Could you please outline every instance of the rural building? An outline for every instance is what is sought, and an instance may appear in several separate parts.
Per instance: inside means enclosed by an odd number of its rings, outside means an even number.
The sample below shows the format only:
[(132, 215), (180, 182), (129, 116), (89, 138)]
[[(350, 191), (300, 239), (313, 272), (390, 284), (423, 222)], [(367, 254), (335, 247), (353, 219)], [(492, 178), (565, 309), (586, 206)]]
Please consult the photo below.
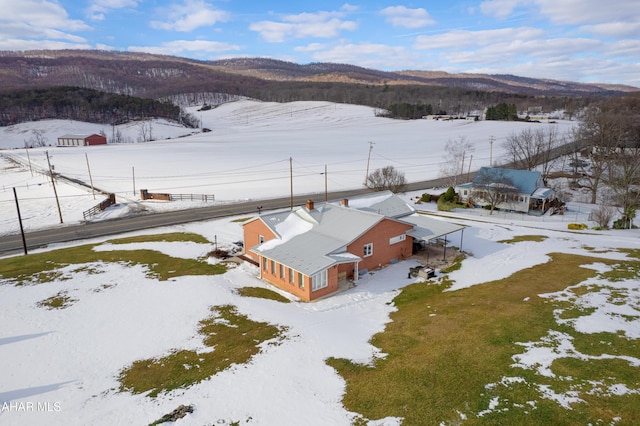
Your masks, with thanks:
[(391, 192), (386, 191), (350, 200), (343, 200), (339, 203), (323, 203), (317, 206), (309, 199), (304, 207), (261, 215), (243, 225), (245, 254), (259, 263), (260, 278), (307, 301), (333, 293), (347, 286), (369, 271), (396, 262), (412, 255), (414, 240), (429, 241), (463, 229), (463, 227), (417, 214), (413, 208)]
[(87, 135), (83, 134), (69, 134), (58, 137), (57, 142), (57, 146), (61, 147), (72, 146), (81, 146), (102, 145), (107, 144), (107, 140), (105, 136), (94, 134)]
[(492, 199), (498, 198), (494, 206), (499, 209), (532, 214), (544, 214), (551, 206), (552, 201), (556, 198), (555, 190), (545, 186), (540, 172), (536, 171), (519, 170), (498, 168), (482, 167), (472, 182), (458, 185), (454, 188), (461, 202), (471, 204), (476, 207), (484, 207), (490, 205)]

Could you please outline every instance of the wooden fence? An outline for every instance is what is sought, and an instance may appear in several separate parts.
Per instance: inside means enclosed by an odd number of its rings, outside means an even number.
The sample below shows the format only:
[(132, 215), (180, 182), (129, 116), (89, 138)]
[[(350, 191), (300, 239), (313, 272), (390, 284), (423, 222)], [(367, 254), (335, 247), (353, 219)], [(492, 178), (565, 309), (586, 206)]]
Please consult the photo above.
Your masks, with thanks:
[(151, 193), (145, 189), (140, 190), (140, 196), (142, 200), (153, 199), (157, 200), (174, 201), (193, 201), (214, 202), (215, 198), (213, 194), (181, 194), (159, 193)]
[(109, 194), (109, 197), (97, 205), (83, 212), (83, 216), (84, 220), (99, 213), (103, 211), (108, 207), (116, 203), (115, 198), (115, 194)]

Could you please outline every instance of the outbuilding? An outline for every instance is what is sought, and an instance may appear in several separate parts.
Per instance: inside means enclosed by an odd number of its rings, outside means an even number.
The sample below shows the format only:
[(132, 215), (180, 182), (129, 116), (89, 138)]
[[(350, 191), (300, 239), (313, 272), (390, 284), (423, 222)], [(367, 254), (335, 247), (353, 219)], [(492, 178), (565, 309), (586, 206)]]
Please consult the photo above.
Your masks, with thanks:
[(83, 146), (102, 145), (107, 144), (107, 140), (105, 136), (97, 134), (68, 134), (58, 137), (57, 142), (57, 146), (61, 147), (76, 146)]

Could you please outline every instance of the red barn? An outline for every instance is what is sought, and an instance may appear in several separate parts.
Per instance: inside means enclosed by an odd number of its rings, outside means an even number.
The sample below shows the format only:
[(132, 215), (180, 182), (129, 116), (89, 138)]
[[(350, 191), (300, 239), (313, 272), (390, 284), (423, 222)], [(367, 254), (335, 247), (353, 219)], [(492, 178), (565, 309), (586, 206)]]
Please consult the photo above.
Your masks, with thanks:
[(57, 146), (61, 147), (72, 146), (83, 146), (100, 145), (107, 144), (106, 137), (101, 135), (95, 134), (88, 135), (78, 134), (68, 134), (62, 136), (58, 138)]

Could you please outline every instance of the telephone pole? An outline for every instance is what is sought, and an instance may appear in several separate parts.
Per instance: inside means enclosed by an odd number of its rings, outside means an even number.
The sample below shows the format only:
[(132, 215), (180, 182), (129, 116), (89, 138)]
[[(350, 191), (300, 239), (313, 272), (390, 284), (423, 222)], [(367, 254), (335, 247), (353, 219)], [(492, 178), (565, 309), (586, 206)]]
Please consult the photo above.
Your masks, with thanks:
[(364, 184), (365, 188), (367, 185), (368, 177), (369, 173), (369, 169), (371, 152), (373, 148), (374, 143), (370, 141), (369, 142), (369, 150), (367, 164), (365, 177)]
[(48, 151), (45, 151), (46, 155), (51, 179), (55, 197), (58, 210), (59, 214), (60, 223), (62, 224), (63, 223), (63, 219), (60, 206), (56, 187), (51, 165), (49, 156)]

